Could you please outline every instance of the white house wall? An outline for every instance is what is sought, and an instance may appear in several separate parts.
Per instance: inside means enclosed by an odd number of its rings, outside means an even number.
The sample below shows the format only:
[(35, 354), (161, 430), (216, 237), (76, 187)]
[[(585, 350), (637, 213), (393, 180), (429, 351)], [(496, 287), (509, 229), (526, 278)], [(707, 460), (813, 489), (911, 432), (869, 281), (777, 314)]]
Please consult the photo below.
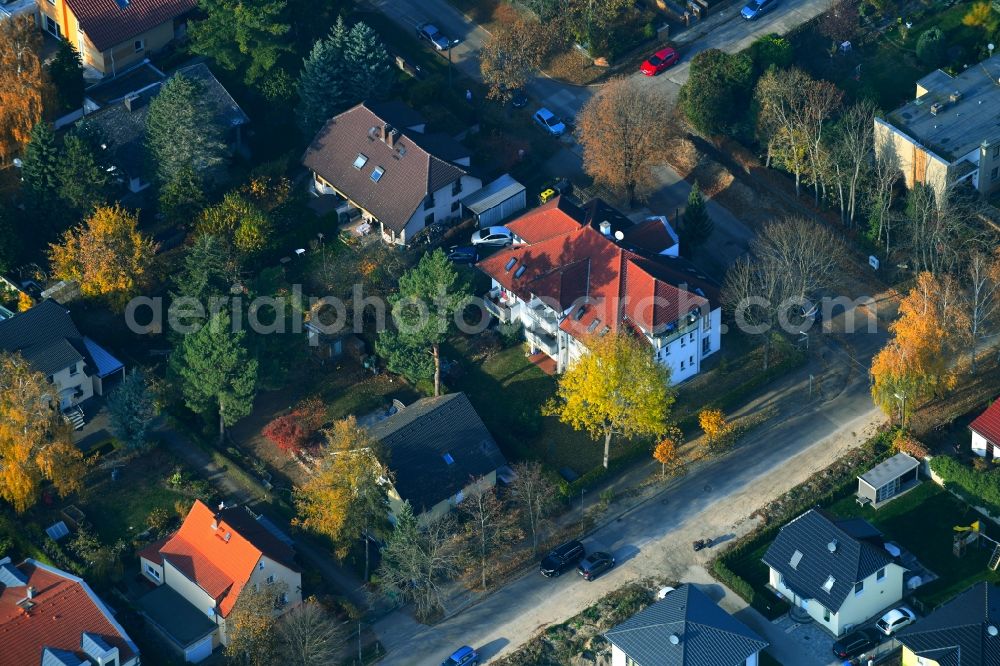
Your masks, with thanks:
[(847, 628), (860, 625), (879, 614), (885, 609), (895, 604), (902, 599), (904, 587), (903, 581), (904, 569), (896, 564), (890, 564), (885, 567), (885, 577), (880, 581), (876, 580), (877, 572), (865, 579), (863, 591), (859, 593), (850, 592), (839, 610), (840, 625), (840, 633), (844, 633)]
[[(453, 185), (449, 184), (441, 188), (434, 193), (434, 206), (427, 210), (421, 204), (405, 225), (404, 231), (396, 236), (395, 242), (399, 244), (406, 244), (420, 231), (426, 227), (425, 219), (429, 214), (434, 213), (434, 223), (442, 222), (451, 218), (460, 218), (463, 214), (460, 203), (458, 210), (452, 211), (452, 204), (457, 201), (480, 189), (482, 184), (480, 179), (469, 176), (461, 176), (462, 187), (460, 192), (453, 195)], [(390, 241), (389, 237), (384, 231), (383, 238)]]
[[(979, 432), (972, 431), (971, 447), (973, 452), (978, 455), (985, 457), (988, 449), (991, 443), (983, 436)], [(996, 459), (1000, 459), (1000, 446), (994, 444), (993, 448), (992, 457)]]

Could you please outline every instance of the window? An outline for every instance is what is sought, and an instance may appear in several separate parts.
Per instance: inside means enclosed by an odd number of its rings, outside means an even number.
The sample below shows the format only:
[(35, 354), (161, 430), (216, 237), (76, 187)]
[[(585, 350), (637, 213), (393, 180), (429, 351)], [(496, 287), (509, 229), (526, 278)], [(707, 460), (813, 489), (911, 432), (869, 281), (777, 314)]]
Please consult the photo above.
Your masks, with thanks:
[(429, 213), (429, 214), (425, 216), (424, 222), (425, 226), (429, 226), (433, 224), (435, 220), (435, 218), (434, 213)]
[(372, 172), (370, 176), (371, 180), (378, 183), (384, 173), (384, 169), (381, 167), (375, 167)]
[(855, 584), (854, 588), (854, 592), (856, 596), (861, 594), (863, 591), (864, 587), (864, 583), (865, 582), (861, 581)]
[(702, 340), (702, 352), (703, 356), (709, 354), (711, 350), (711, 342), (710, 338), (707, 337)]
[(824, 607), (823, 611), (823, 621), (825, 622), (829, 622), (831, 618), (830, 610)]
[(876, 572), (876, 581), (880, 581), (884, 579), (885, 577), (885, 568), (882, 568)]
[(689, 340), (690, 342), (694, 342), (695, 338), (695, 335), (693, 331), (689, 334)]
[(790, 559), (790, 565), (793, 569), (797, 569), (797, 567), (803, 557), (803, 553), (797, 550), (793, 554)]
[(138, 53), (144, 50), (144, 40), (139, 39), (134, 41), (134, 52)]
[(452, 188), (452, 196), (456, 196), (462, 192), (462, 184), (461, 179), (454, 181)]
[(259, 570), (263, 570), (265, 565), (264, 564), (263, 560), (261, 560), (258, 565)]
[(682, 347), (686, 346), (686, 339), (685, 337), (681, 337), (680, 339), (680, 343)]
[(523, 275), (526, 270), (526, 266), (522, 265), (515, 271), (514, 276), (515, 278), (519, 278)]
[(435, 206), (435, 201), (433, 193), (426, 195), (424, 203), (424, 210), (429, 210)]
[(451, 212), (456, 212), (459, 210), (461, 203), (457, 200), (451, 203)]
[(993, 151), (993, 158), (996, 158), (1000, 157), (1000, 146), (994, 146)]
[(703, 318), (703, 330), (707, 331), (712, 329), (711, 328), (711, 316), (708, 316)]
[(506, 264), (505, 265), (505, 271), (509, 273), (510, 270), (514, 265), (517, 261), (517, 259), (515, 258), (510, 258)]
[(275, 578), (274, 575), (271, 575), (266, 578), (266, 583), (270, 584), (275, 582)]
[(680, 366), (681, 371), (685, 370), (685, 361), (682, 360)]
[(365, 155), (359, 153), (353, 163), (354, 168), (361, 169), (366, 163), (368, 159)]
[(73, 376), (77, 375), (79, 372), (79, 363), (74, 363), (70, 368), (70, 375)]
[(454, 464), (454, 459), (450, 452), (445, 452), (442, 456), (445, 462), (449, 465)]
[(147, 574), (154, 578), (158, 581), (161, 579), (160, 572), (154, 567), (151, 564), (147, 563), (145, 565), (145, 570)]
[(58, 39), (61, 39), (61, 32), (59, 24), (51, 17), (47, 15), (43, 15), (44, 29)]
[(991, 171), (991, 179), (992, 181), (996, 181), (1000, 175), (1000, 167), (994, 167)]

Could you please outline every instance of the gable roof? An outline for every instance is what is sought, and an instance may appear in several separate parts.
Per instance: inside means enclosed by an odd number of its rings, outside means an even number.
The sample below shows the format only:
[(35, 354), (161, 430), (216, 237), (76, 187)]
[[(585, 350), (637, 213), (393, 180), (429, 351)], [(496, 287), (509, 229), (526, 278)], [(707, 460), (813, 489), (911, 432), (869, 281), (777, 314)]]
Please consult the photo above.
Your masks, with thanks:
[(54, 300), (46, 299), (25, 311), (0, 322), (0, 350), (19, 353), (38, 371), (46, 375), (53, 374), (85, 359), (85, 349), (82, 336), (73, 322), (68, 310)]
[[(302, 158), (303, 164), (369, 212), (389, 229), (400, 232), (428, 196), (468, 173), (466, 168), (454, 161), (469, 156), (469, 150), (446, 135), (425, 135), (393, 124), (391, 118), (403, 115), (398, 109), (381, 117), (377, 111), (385, 113), (386, 105), (363, 102), (329, 120), (312, 141)], [(383, 173), (377, 182), (371, 178), (375, 168), (381, 168)], [(366, 159), (359, 169), (353, 165), (360, 155)], [(383, 134), (391, 135), (395, 129), (394, 139), (382, 139)], [(411, 123), (414, 117), (405, 119)]]
[(678, 244), (679, 238), (664, 216), (655, 216), (635, 224), (630, 228), (623, 230), (625, 243), (640, 250), (644, 250), (658, 254)]
[(690, 584), (685, 584), (604, 634), (605, 638), (620, 649), (639, 666), (741, 666), (751, 656), (767, 647), (768, 643), (741, 622), (722, 609), (702, 592)]
[(104, 51), (116, 45), (186, 13), (197, 6), (196, 0), (67, 0), (67, 4), (77, 19), (82, 30), (99, 51)]
[(972, 421), (969, 427), (974, 431), (995, 445), (1000, 445), (1000, 399), (993, 402), (985, 411)]
[[(82, 579), (29, 558), (16, 567), (26, 579), (26, 586), (0, 586), (0, 643), (3, 663), (18, 664), (41, 664), (45, 648), (51, 648), (47, 658), (51, 664), (67, 663), (76, 664), (84, 659), (84, 633), (88, 634), (91, 644), (96, 639), (108, 646), (117, 648), (123, 664), (139, 654), (137, 647), (101, 600)], [(17, 604), (26, 597), (28, 585), (34, 588), (31, 608), (24, 609)], [(78, 660), (74, 663), (68, 655), (72, 655)]]
[[(218, 603), (220, 614), (225, 618), (232, 609), (240, 592), (264, 554), (294, 570), (289, 547), (279, 542), (263, 530), (263, 534), (247, 524), (238, 511), (214, 513), (201, 500), (196, 500), (180, 528), (159, 547), (159, 558), (169, 563), (201, 588)], [(151, 559), (150, 555), (145, 549), (142, 556)]]
[[(779, 533), (762, 559), (765, 564), (781, 573), (786, 586), (796, 594), (807, 599), (814, 599), (830, 610), (837, 611), (851, 592), (854, 585), (894, 561), (883, 548), (853, 535), (858, 534), (865, 536), (878, 533), (873, 526), (862, 520), (835, 521), (833, 517), (818, 509), (811, 509), (780, 528)], [(829, 544), (835, 544), (832, 552)]]
[[(416, 514), (454, 496), (474, 479), (486, 475), (507, 463), (491, 435), (464, 393), (452, 394), (422, 399), (370, 427), (368, 432), (385, 446), (388, 456), (388, 465), (395, 475), (394, 485), (401, 498), (410, 502)], [(447, 462), (445, 454), (449, 455), (452, 462)]]
[(1000, 629), (1000, 587), (981, 581), (941, 606), (926, 617), (900, 631), (896, 636), (899, 641), (917, 655), (934, 661), (941, 666), (1000, 666), (1000, 634), (991, 635), (989, 628)]

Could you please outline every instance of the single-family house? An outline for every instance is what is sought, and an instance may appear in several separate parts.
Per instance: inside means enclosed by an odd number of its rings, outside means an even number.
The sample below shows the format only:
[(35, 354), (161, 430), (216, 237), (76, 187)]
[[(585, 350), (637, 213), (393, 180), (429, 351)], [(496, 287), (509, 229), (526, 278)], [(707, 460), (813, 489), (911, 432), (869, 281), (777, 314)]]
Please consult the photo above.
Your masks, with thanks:
[(302, 602), (301, 574), (294, 560), (294, 550), (290, 542), (263, 517), (253, 513), (246, 507), (220, 507), (216, 513), (197, 499), (180, 528), (173, 534), (149, 545), (139, 552), (141, 574), (157, 587), (138, 601), (142, 611), (150, 622), (188, 662), (196, 663), (208, 657), (217, 646), (229, 644), (225, 623), (243, 590), (251, 585), (258, 589), (270, 584), (278, 585), (275, 602), (276, 613), (284, 613)]
[(42, 15), (41, 29), (58, 39), (69, 39), (80, 54), (84, 67), (98, 77), (113, 76), (162, 49), (173, 40), (186, 32), (186, 15), (198, 6), (196, 0), (42, 0), (37, 3)]
[(863, 623), (899, 601), (903, 597), (905, 568), (896, 563), (885, 548), (879, 532), (866, 521), (859, 519), (840, 520), (819, 509), (811, 509), (783, 526), (762, 559), (770, 569), (769, 586), (791, 603), (805, 611), (821, 626), (838, 636)]
[(603, 635), (612, 645), (612, 666), (757, 666), (759, 653), (768, 646), (767, 642), (741, 622), (722, 609), (699, 589), (690, 584), (684, 584)]
[[(145, 149), (146, 124), (150, 102), (159, 92), (167, 77), (150, 65), (145, 63), (122, 76), (87, 90), (87, 100), (100, 108), (84, 117), (81, 122), (92, 126), (105, 142), (108, 160), (113, 167), (115, 177), (133, 193), (148, 188), (152, 179)], [(230, 155), (245, 151), (242, 137), (243, 129), (249, 122), (249, 118), (204, 63), (197, 63), (177, 69), (171, 76), (181, 75), (197, 83), (206, 109), (210, 110), (216, 122), (223, 130), (222, 138)]]
[(380, 231), (384, 242), (403, 245), (410, 243), (418, 232), (433, 224), (459, 219), (463, 216), (462, 198), (482, 187), (481, 179), (472, 175), (470, 151), (446, 134), (425, 133), (426, 121), (415, 111), (398, 102), (363, 102), (330, 119), (318, 133), (303, 156), (303, 164), (313, 172), (313, 190), (318, 196), (333, 195), (341, 197), (360, 210), (365, 221)]
[(902, 645), (902, 666), (1000, 666), (1000, 587), (984, 582), (979, 582), (915, 623), (901, 630), (895, 637)]
[(395, 515), (404, 500), (408, 501), (420, 521), (427, 522), (443, 515), (476, 488), (494, 487), (498, 468), (504, 467), (506, 462), (495, 441), (464, 392), (421, 399), (369, 427), (370, 434), (384, 445), (394, 480), (389, 495), (391, 513)]
[(972, 451), (977, 455), (1000, 460), (1000, 398), (994, 402), (970, 424)]
[(124, 377), (124, 365), (92, 339), (81, 334), (75, 325), (67, 309), (54, 300), (46, 299), (25, 311), (0, 321), (0, 351), (20, 354), (37, 371), (45, 375), (54, 387), (61, 410), (68, 410), (95, 395), (102, 395)]
[(657, 361), (670, 369), (671, 383), (679, 383), (699, 373), (704, 360), (721, 348), (721, 311), (718, 286), (688, 261), (677, 256), (677, 236), (665, 218), (656, 216), (635, 224), (599, 199), (580, 207), (562, 195), (508, 223), (515, 244), (476, 264), (493, 282), (485, 300), (486, 308), (502, 322), (521, 322), (526, 340), (535, 352), (543, 352), (555, 361), (557, 372), (562, 372), (585, 352), (589, 337), (626, 332), (645, 340)]
[(0, 559), (0, 663), (21, 666), (85, 666), (140, 666), (139, 649), (116, 619), (112, 612), (83, 579), (32, 559), (27, 559), (15, 566), (8, 556)]

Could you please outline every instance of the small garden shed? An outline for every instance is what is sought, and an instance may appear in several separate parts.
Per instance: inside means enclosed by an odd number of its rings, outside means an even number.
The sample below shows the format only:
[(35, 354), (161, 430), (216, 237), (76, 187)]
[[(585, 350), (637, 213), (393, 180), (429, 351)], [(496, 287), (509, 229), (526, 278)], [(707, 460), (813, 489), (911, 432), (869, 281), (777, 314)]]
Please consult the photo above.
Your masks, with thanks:
[(465, 209), (469, 211), (476, 220), (479, 228), (483, 228), (500, 224), (504, 220), (525, 209), (526, 205), (526, 188), (508, 174), (504, 174), (491, 183), (463, 199), (462, 204)]
[(876, 466), (858, 477), (858, 488), (857, 495), (859, 504), (871, 505), (875, 510), (892, 499), (916, 486), (919, 482), (919, 472), (920, 462), (906, 453), (899, 453)]

